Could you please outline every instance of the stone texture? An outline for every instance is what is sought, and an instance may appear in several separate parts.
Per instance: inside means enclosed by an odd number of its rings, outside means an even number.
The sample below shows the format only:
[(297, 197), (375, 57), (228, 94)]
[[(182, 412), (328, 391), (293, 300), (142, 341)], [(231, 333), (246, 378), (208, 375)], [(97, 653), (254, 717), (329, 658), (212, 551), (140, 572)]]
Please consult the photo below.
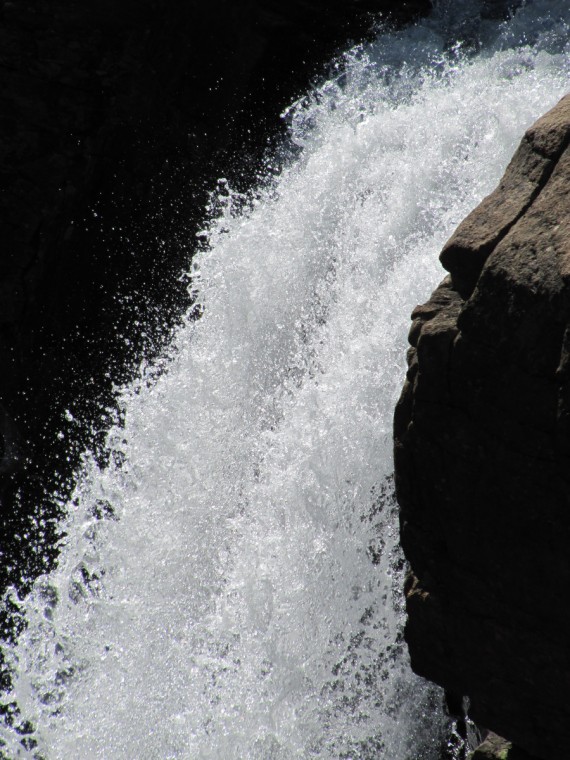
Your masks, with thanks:
[(400, 505), (402, 544), (411, 567), (406, 588), (408, 619), (406, 635), (414, 669), (455, 694), (470, 697), (470, 718), (512, 740), (520, 748), (544, 760), (566, 758), (570, 744), (570, 709), (567, 698), (570, 687), (570, 609), (564, 600), (570, 581), (570, 328), (569, 278), (570, 274), (570, 97), (566, 97), (528, 131), (497, 189), (470, 214), (443, 249), (441, 260), (450, 273), (426, 304), (414, 310), (408, 374), (395, 417), (396, 485)]
[(441, 256), (442, 265), (453, 274), (454, 287), (467, 297), (471, 294), (482, 267), (491, 252), (529, 207), (545, 184), (558, 160), (567, 145), (568, 138), (563, 126), (568, 120), (570, 112), (570, 101), (565, 100), (560, 105), (555, 115), (547, 116), (540, 120), (526, 133), (518, 150), (508, 167), (497, 189), (482, 201), (479, 207), (467, 217), (444, 247)]
[(468, 760), (537, 760), (530, 755), (519, 748), (512, 745), (512, 743), (491, 732), (476, 750), (468, 755)]
[(490, 733), (485, 740), (474, 752), (469, 755), (468, 760), (509, 760), (509, 755), (512, 755), (512, 743), (493, 733)]

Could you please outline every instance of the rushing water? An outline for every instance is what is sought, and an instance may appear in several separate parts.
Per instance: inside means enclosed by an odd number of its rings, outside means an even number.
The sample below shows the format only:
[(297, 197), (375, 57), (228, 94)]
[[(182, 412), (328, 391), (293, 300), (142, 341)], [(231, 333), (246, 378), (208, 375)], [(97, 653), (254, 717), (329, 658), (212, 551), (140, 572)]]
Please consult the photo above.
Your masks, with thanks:
[[(21, 603), (28, 627), (6, 652), (13, 668), (13, 691), (8, 697), (35, 728), (32, 742), (6, 727), (1, 735), (5, 756), (71, 760), (237, 759), (288, 760), (294, 758), (428, 760), (439, 758), (445, 722), (439, 692), (411, 674), (402, 640), (402, 569), (392, 488), (391, 420), (403, 376), (409, 313), (442, 278), (436, 255), (456, 224), (496, 183), (525, 128), (565, 93), (569, 70), (566, 2), (526, 5), (508, 25), (480, 21), (473, 11), (441, 9), (419, 26), (349, 53), (338, 74), (287, 113), (298, 157), (248, 198), (236, 195), (220, 181), (202, 251), (195, 259), (193, 283), (204, 316), (181, 329), (167, 371), (123, 391), (124, 421), (109, 433), (112, 464), (101, 470), (88, 457), (69, 511), (59, 566)], [(453, 40), (467, 35), (468, 56)]]

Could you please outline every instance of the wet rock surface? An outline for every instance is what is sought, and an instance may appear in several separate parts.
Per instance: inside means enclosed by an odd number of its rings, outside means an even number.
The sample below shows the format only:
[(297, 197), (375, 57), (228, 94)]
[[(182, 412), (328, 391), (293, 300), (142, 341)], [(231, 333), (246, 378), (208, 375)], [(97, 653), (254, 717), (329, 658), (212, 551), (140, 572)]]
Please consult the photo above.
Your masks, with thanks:
[(470, 697), (470, 718), (513, 741), (522, 750), (544, 760), (561, 760), (570, 745), (570, 711), (566, 697), (570, 686), (570, 611), (564, 600), (570, 580), (570, 459), (570, 194), (570, 97), (565, 98), (528, 131), (497, 189), (467, 217), (444, 248), (440, 259), (450, 273), (425, 305), (414, 310), (408, 375), (395, 416), (396, 483), (401, 512), (401, 541), (411, 567), (406, 589), (408, 620), (406, 635), (414, 669), (454, 693)]

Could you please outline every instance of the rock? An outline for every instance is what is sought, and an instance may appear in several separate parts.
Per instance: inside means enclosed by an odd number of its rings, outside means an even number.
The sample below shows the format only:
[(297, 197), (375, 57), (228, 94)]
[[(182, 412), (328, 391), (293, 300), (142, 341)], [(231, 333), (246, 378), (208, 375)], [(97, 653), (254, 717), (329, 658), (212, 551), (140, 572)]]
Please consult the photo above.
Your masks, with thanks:
[(541, 118), (527, 131), (517, 152), (507, 169), (497, 189), (492, 193), (467, 217), (444, 247), (440, 258), (444, 267), (452, 273), (454, 287), (465, 297), (470, 297), (485, 260), (513, 226), (527, 210), (544, 187), (568, 143), (568, 137), (564, 128), (570, 113), (570, 100), (565, 98), (554, 113)]
[(509, 760), (509, 755), (511, 755), (510, 760), (512, 760), (512, 743), (493, 733), (490, 733), (485, 740), (475, 751), (468, 756), (468, 760)]
[(491, 732), (476, 750), (468, 756), (468, 760), (536, 760), (536, 759), (517, 747), (513, 747), (512, 743)]
[(408, 375), (395, 415), (395, 461), (402, 544), (411, 567), (406, 589), (408, 619), (406, 634), (414, 670), (454, 693), (470, 697), (470, 718), (512, 740), (522, 750), (544, 760), (566, 758), (570, 744), (570, 709), (567, 698), (570, 687), (570, 608), (563, 599), (570, 584), (570, 364), (570, 96), (566, 98), (528, 130), (497, 189), (466, 218), (444, 248), (440, 259), (450, 273), (426, 304), (414, 310)]

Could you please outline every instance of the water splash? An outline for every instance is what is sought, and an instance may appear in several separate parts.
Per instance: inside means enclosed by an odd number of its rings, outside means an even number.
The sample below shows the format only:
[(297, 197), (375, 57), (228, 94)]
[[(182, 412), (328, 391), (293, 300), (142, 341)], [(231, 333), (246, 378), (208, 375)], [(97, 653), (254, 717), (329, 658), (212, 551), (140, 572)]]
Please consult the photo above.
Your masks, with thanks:
[(204, 233), (208, 242), (194, 261), (193, 283), (202, 317), (179, 332), (173, 361), (159, 379), (124, 390), (124, 420), (109, 432), (110, 466), (101, 469), (89, 459), (68, 511), (65, 540), (57, 570), (39, 579), (23, 606), (27, 628), (6, 652), (15, 673), (12, 698), (36, 730), (24, 744), (16, 732), (4, 729), (1, 738), (7, 758), (202, 758), (435, 760), (440, 752), (444, 720), (438, 692), (411, 674), (402, 640), (402, 571), (391, 482), (391, 419), (403, 376), (409, 312), (442, 278), (436, 255), (455, 226), (496, 183), (524, 129), (564, 93), (570, 68), (566, 48), (568, 12), (559, 3), (527, 5), (508, 25), (484, 24), (477, 31), (481, 52), (464, 56), (450, 34), (453, 24), (443, 12), (409, 31), (380, 37), (374, 45), (348, 53), (346, 66), (286, 114), (299, 155), (278, 177), (247, 197), (236, 194), (222, 181), (212, 201), (215, 214)]

